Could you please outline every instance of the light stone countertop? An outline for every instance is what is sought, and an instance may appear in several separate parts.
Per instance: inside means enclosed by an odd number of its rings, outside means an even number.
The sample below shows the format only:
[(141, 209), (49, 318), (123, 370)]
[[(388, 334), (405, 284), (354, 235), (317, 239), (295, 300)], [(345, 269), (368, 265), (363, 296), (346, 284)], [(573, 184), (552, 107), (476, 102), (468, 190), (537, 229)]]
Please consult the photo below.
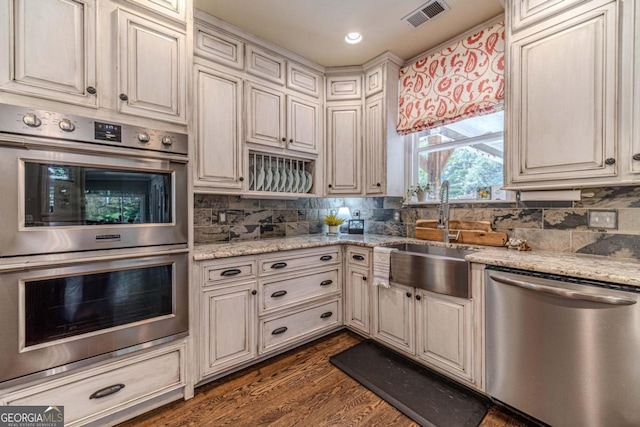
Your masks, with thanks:
[(523, 252), (512, 250), (506, 251), (498, 248), (484, 250), (465, 256), (467, 261), (478, 263), (519, 269), (609, 282), (640, 287), (640, 261), (631, 259), (625, 260), (601, 256), (535, 251)]
[(353, 235), (343, 234), (339, 236), (314, 235), (278, 238), (255, 241), (243, 241), (219, 244), (199, 244), (194, 247), (193, 260), (198, 261), (240, 256), (336, 245), (351, 245), (367, 247), (384, 246), (402, 243), (412, 243), (436, 246), (446, 246), (479, 251), (465, 257), (467, 261), (484, 264), (603, 281), (640, 287), (640, 261), (615, 259), (608, 257), (538, 251), (523, 252), (494, 247), (452, 244), (394, 236), (374, 235)]

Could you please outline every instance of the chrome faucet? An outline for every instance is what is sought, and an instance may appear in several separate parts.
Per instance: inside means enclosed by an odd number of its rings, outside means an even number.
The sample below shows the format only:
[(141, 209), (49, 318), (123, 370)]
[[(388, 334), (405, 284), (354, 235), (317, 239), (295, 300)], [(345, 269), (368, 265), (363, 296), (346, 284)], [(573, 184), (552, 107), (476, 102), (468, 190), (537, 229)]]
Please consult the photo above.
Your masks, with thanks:
[(448, 243), (452, 240), (458, 240), (460, 235), (460, 230), (456, 233), (450, 233), (449, 228), (449, 182), (450, 181), (446, 180), (441, 183), (440, 194), (440, 203), (438, 211), (438, 224), (437, 228), (443, 230), (444, 235), (443, 242)]

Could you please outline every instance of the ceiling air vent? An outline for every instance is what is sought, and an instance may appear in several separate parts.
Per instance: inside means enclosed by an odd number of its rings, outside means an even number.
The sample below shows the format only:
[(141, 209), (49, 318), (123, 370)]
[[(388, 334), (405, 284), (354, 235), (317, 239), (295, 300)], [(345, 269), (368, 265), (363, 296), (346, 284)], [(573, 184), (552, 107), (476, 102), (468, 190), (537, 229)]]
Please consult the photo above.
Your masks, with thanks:
[(450, 9), (448, 5), (442, 0), (432, 0), (421, 6), (419, 8), (403, 18), (401, 20), (408, 23), (415, 28), (426, 22), (431, 19), (445, 11)]

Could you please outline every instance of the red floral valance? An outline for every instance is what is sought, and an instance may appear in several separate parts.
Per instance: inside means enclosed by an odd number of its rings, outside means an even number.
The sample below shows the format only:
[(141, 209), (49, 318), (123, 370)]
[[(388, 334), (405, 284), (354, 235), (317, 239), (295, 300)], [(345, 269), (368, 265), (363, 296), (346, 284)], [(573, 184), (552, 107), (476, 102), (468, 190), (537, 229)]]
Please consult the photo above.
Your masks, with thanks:
[(454, 122), (465, 118), (500, 111), (504, 97), (504, 65), (505, 31), (504, 22), (500, 22), (461, 40), (446, 49), (432, 54), (400, 70), (400, 96), (398, 133), (405, 134), (416, 132)]

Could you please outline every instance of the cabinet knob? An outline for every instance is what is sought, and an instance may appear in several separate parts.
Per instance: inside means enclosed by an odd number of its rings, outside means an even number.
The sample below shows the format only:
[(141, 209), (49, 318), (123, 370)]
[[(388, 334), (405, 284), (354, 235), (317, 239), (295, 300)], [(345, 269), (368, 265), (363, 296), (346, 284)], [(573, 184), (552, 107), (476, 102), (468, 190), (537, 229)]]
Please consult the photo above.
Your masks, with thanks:
[(376, 183), (377, 188), (378, 187), (381, 187), (381, 183)]
[(242, 177), (239, 177), (239, 181), (242, 182), (244, 181), (244, 177), (240, 176)]
[(284, 137), (283, 136), (281, 140), (283, 141), (281, 142), (286, 142), (286, 138)]
[(362, 279), (363, 281), (367, 281), (367, 277), (365, 276), (363, 276)]
[(640, 153), (636, 153), (638, 154), (634, 154), (632, 158), (634, 159), (632, 160), (639, 161), (640, 161)]
[(410, 298), (412, 297), (412, 294), (409, 292), (407, 292), (406, 295), (409, 299)]
[(289, 139), (289, 143), (293, 143), (295, 141), (293, 139)]
[(605, 164), (608, 165), (614, 165), (616, 162), (617, 161), (613, 158), (608, 158), (605, 160)]
[(419, 295), (417, 295), (415, 296), (416, 300), (421, 300), (421, 296)]
[(97, 93), (97, 91), (95, 87), (89, 86), (86, 89), (87, 93), (92, 94), (92, 95)]
[(257, 290), (252, 290), (251, 293), (251, 295), (256, 295), (257, 294)]
[(328, 184), (328, 188), (332, 188), (332, 184)]
[(127, 101), (128, 100), (128, 96), (125, 94), (123, 93), (119, 95), (119, 99), (123, 101)]

